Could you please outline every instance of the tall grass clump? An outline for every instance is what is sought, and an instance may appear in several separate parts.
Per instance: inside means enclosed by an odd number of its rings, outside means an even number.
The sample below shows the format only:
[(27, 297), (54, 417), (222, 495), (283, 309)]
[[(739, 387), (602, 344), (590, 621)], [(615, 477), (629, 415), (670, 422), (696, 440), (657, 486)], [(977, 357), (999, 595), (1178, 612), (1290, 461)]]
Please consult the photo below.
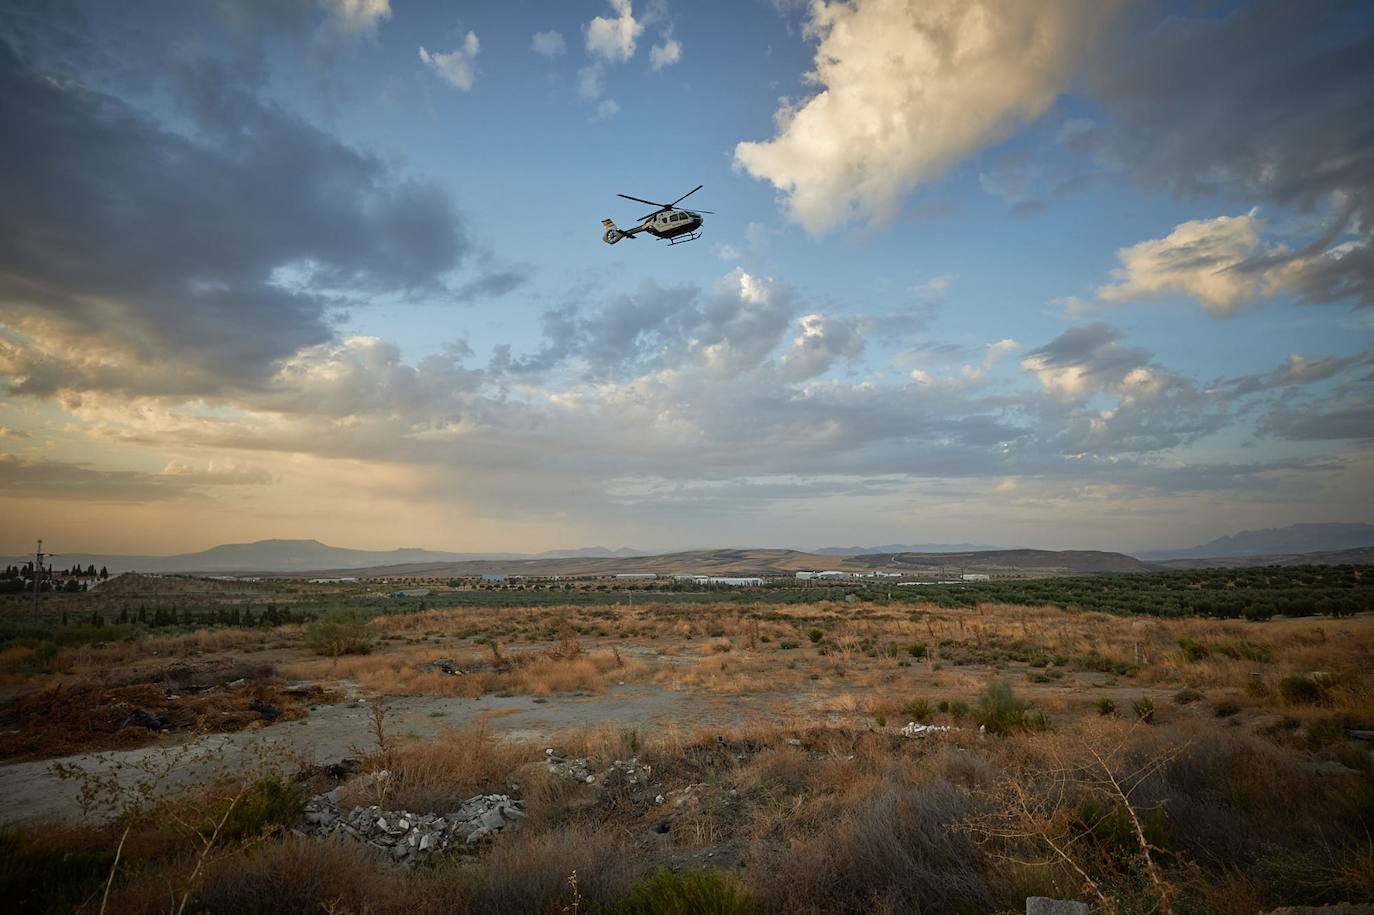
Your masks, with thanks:
[(992, 681), (984, 690), (979, 698), (977, 720), (989, 733), (1004, 735), (1025, 727), (1028, 704), (1016, 696), (1010, 684), (1005, 681)]
[(306, 635), (308, 645), (317, 654), (334, 657), (355, 654), (368, 654), (376, 639), (368, 620), (355, 610), (347, 609), (336, 609), (313, 621), (307, 626)]
[(677, 872), (661, 869), (635, 884), (625, 899), (608, 910), (609, 915), (751, 915), (758, 910), (745, 886), (735, 877), (727, 873), (694, 869)]

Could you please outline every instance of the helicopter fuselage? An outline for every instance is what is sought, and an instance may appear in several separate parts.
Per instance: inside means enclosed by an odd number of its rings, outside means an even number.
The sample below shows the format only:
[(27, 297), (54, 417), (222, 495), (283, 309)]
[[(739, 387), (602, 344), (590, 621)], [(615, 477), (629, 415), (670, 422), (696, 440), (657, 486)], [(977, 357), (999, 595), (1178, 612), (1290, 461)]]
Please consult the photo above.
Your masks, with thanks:
[(616, 195), (623, 198), (660, 208), (643, 218), (640, 224), (629, 229), (619, 229), (610, 218), (603, 219), (603, 241), (613, 245), (625, 238), (633, 239), (637, 235), (644, 232), (673, 244), (690, 241), (699, 237), (704, 220), (701, 212), (681, 208), (677, 206), (682, 200), (700, 190), (702, 186), (698, 186), (671, 203), (659, 203), (623, 194)]

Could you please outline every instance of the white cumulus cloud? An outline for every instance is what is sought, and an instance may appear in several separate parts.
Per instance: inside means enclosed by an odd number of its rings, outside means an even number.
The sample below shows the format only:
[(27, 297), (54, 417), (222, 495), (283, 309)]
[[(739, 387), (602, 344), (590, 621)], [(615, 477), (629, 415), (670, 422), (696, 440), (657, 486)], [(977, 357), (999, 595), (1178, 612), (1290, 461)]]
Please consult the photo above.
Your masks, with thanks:
[(1112, 283), (1098, 289), (1098, 297), (1110, 303), (1173, 292), (1185, 293), (1195, 299), (1214, 315), (1226, 316), (1273, 287), (1278, 275), (1266, 279), (1265, 271), (1244, 269), (1244, 264), (1261, 251), (1260, 232), (1264, 224), (1255, 211), (1239, 216), (1189, 221), (1178, 225), (1164, 238), (1147, 240), (1119, 250), (1116, 254), (1122, 265), (1112, 271)]
[(634, 55), (639, 37), (644, 29), (644, 25), (633, 17), (631, 0), (610, 0), (610, 5), (614, 14), (613, 18), (597, 16), (586, 26), (586, 49), (589, 54), (601, 57), (610, 62), (626, 62)]
[(682, 46), (679, 41), (665, 36), (664, 44), (652, 46), (650, 50), (650, 62), (652, 70), (657, 71), (679, 62), (682, 55)]
[(812, 7), (805, 33), (819, 39), (814, 70), (806, 77), (821, 90), (804, 102), (783, 103), (775, 115), (777, 134), (771, 141), (738, 143), (734, 161), (755, 178), (768, 180), (785, 195), (788, 215), (815, 235), (862, 214), (879, 221), (893, 217), (903, 197), (921, 183), (936, 177), (958, 160), (1044, 113), (1069, 81), (1080, 56), (1117, 8), (1118, 3), (1089, 0), (1045, 0), (1033, 4), (1004, 0), (939, 0), (918, 4), (900, 0), (817, 1)]
[(339, 31), (354, 35), (371, 36), (375, 34), (381, 22), (391, 17), (390, 0), (323, 0), (322, 5), (333, 24)]
[(443, 53), (430, 53), (422, 45), (419, 50), (419, 58), (445, 81), (464, 92), (471, 90), (475, 80), (474, 60), (480, 49), (480, 43), (477, 35), (469, 30), (461, 46), (451, 52)]

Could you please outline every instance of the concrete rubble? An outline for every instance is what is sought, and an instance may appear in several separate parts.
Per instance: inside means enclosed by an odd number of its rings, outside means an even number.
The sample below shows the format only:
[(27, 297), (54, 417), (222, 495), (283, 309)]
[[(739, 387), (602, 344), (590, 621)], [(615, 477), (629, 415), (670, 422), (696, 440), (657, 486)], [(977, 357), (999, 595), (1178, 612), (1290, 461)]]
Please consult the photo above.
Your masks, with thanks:
[(923, 738), (931, 734), (948, 732), (954, 729), (949, 726), (921, 724), (916, 722), (909, 722), (907, 725), (900, 729), (899, 733), (903, 736), (911, 738)]
[(643, 764), (635, 757), (625, 760), (616, 759), (603, 770), (595, 757), (573, 757), (560, 749), (548, 748), (545, 752), (545, 762), (548, 772), (556, 777), (587, 784), (612, 782), (629, 786), (642, 786), (648, 783), (652, 768)]
[(506, 795), (477, 795), (463, 802), (457, 810), (442, 814), (383, 809), (377, 806), (357, 807), (344, 811), (338, 807), (337, 790), (316, 796), (307, 801), (299, 833), (310, 835), (325, 836), (338, 835), (364, 842), (382, 851), (398, 862), (412, 863), (446, 850), (473, 846), (526, 816), (519, 802)]

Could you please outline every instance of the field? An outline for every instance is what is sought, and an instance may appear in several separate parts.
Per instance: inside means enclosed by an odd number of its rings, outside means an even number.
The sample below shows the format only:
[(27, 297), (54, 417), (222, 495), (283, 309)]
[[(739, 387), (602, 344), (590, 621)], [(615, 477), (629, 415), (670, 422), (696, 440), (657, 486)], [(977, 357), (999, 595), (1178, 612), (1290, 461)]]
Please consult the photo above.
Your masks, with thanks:
[[(274, 582), (200, 587), (193, 580), (129, 579), (117, 591), (45, 596), (36, 625), (22, 599), (7, 599), (0, 663), (0, 784), (7, 801), (0, 888), (24, 912), (1014, 912), (1034, 895), (1087, 901), (1099, 912), (1255, 913), (1286, 904), (1374, 901), (1374, 668), (1374, 569), (1354, 566), (1195, 571), (900, 587), (775, 587), (725, 591), (651, 585), (433, 585), (430, 595), (393, 601), (356, 588)], [(524, 814), (441, 853), (410, 856), (383, 843), (316, 834), (321, 796), (333, 805), (420, 817), (451, 813), (478, 796), (510, 796)]]

